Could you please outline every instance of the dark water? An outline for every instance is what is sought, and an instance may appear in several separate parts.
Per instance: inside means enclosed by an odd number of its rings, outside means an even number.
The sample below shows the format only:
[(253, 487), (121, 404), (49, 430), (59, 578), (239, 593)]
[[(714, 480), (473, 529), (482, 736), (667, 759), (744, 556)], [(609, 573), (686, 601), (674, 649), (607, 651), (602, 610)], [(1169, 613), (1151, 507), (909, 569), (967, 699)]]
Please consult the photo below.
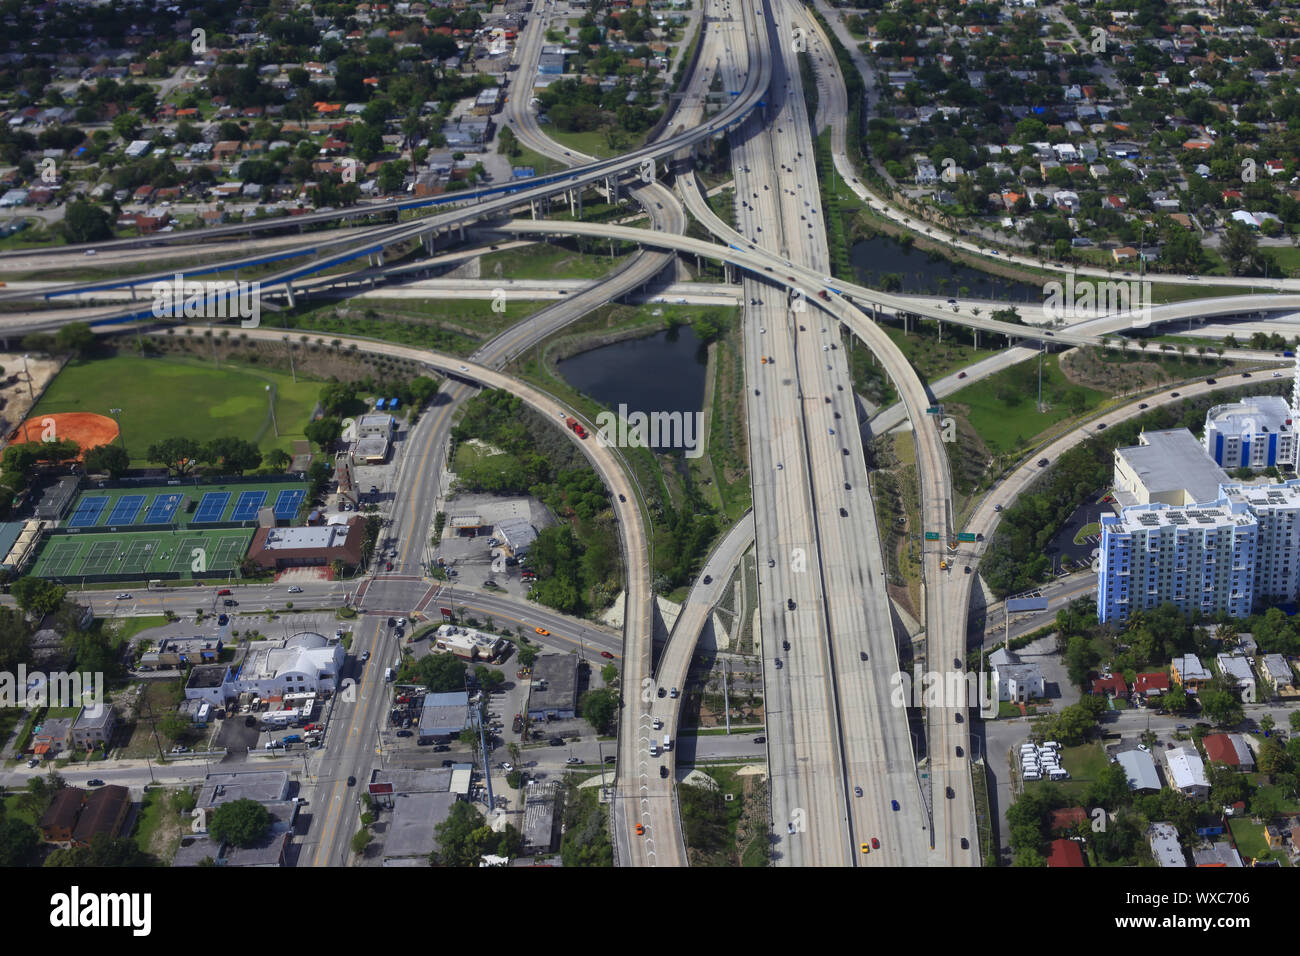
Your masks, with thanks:
[(850, 257), (858, 283), (885, 291), (922, 294), (959, 296), (963, 286), (968, 290), (965, 295), (976, 298), (991, 298), (1042, 303), (1043, 293), (1041, 286), (998, 277), (930, 255), (885, 236), (877, 236), (854, 244)]
[(624, 404), (627, 412), (673, 412), (692, 413), (702, 411), (708, 351), (687, 325), (648, 337), (629, 340), (596, 348), (560, 361), (557, 365), (560, 374), (575, 388), (614, 411)]

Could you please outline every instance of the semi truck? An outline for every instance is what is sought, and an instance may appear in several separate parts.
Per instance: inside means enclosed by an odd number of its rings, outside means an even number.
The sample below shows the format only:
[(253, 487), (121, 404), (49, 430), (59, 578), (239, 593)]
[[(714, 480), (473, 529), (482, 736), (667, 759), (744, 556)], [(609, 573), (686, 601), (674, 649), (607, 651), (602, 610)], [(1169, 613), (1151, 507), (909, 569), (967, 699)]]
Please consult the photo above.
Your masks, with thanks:
[(574, 418), (570, 416), (566, 418), (566, 426), (576, 434), (581, 439), (585, 439), (587, 434), (583, 426)]

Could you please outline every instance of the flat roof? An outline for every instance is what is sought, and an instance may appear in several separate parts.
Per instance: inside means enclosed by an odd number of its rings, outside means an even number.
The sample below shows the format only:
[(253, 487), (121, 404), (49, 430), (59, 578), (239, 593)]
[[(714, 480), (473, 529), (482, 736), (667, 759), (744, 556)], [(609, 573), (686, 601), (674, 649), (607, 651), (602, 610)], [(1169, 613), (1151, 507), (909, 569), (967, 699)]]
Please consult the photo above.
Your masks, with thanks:
[(288, 771), (272, 770), (217, 772), (209, 773), (204, 779), (198, 802), (199, 807), (215, 807), (227, 802), (242, 799), (251, 799), (261, 803), (273, 803), (283, 801), (288, 793), (289, 775)]
[(263, 549), (268, 551), (289, 550), (340, 548), (345, 544), (349, 529), (347, 525), (324, 525), (269, 529), (263, 543)]
[(1210, 459), (1190, 431), (1185, 428), (1141, 433), (1137, 446), (1116, 449), (1116, 456), (1122, 458), (1152, 496), (1181, 488), (1197, 503), (1217, 500), (1220, 485), (1230, 480), (1226, 472)]
[[(573, 710), (576, 706), (576, 696), (578, 656), (573, 654), (543, 654), (534, 659), (531, 687), (528, 702), (528, 711), (557, 710)], [(545, 688), (539, 690), (537, 685), (545, 681)]]
[(438, 847), (434, 826), (447, 818), (458, 799), (455, 794), (445, 791), (426, 791), (396, 794), (393, 798), (393, 808), (389, 815), (383, 850), (385, 857), (426, 857)]

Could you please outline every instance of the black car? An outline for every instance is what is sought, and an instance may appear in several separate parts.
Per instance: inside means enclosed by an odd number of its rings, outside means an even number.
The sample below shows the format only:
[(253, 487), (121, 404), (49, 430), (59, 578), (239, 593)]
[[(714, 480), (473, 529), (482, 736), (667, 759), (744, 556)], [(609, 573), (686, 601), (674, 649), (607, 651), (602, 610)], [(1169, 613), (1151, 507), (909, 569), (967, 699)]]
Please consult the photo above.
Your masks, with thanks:
[(229, 621), (229, 616), (223, 613), (218, 618), (218, 625), (223, 626), (227, 625)]
[(100, 787), (105, 785), (104, 781), (98, 778), (94, 778), (87, 781), (86, 783), (88, 787)]
[(844, 482), (844, 489), (847, 490), (851, 490), (851, 484), (848, 482)]
[(839, 509), (839, 513), (841, 517), (847, 517), (848, 515), (847, 510), (841, 506)]
[(955, 794), (952, 787), (946, 787), (946, 797), (949, 799), (953, 799), (955, 796)]
[(754, 744), (758, 745), (766, 743), (766, 737), (761, 735), (754, 738)]
[(793, 611), (796, 607), (796, 602), (791, 598), (787, 598), (787, 606), (788, 610)]
[(960, 758), (964, 756), (964, 752), (962, 746), (955, 746), (955, 752), (956, 756)]
[(1103, 430), (1107, 428), (1107, 423), (1098, 423), (1096, 427), (1098, 431), (1099, 430)]
[(864, 662), (868, 661), (868, 654), (864, 651), (860, 651), (860, 660)]
[(1244, 372), (1240, 374), (1242, 378), (1247, 378), (1252, 377), (1250, 372)]
[(245, 718), (244, 723), (245, 727), (256, 727), (258, 723), (257, 718), (252, 715), (250, 715)]
[(1049, 463), (1049, 459), (1045, 458), (1040, 458), (1037, 463), (1038, 467), (1046, 467)]
[(958, 711), (955, 715), (955, 722), (959, 724), (963, 723), (963, 715)]
[(960, 843), (962, 849), (969, 849), (969, 842), (966, 837), (961, 838)]
[(618, 497), (620, 502), (626, 502), (626, 498), (623, 494), (619, 494)]
[(223, 606), (228, 607), (233, 607), (238, 605), (237, 601), (233, 599), (225, 599), (223, 602)]
[(396, 619), (393, 617), (389, 617), (387, 620), (387, 627), (392, 628), (396, 626)]
[(356, 777), (351, 775), (347, 779), (347, 786), (351, 787), (356, 785)]
[(451, 749), (449, 745), (443, 744), (439, 744), (434, 747), (434, 752), (447, 752)]
[(553, 737), (548, 742), (550, 746), (564, 746), (564, 739), (557, 737)]
[(1143, 410), (1148, 408), (1148, 404), (1146, 403), (1140, 403), (1138, 406), (1139, 410)]
[(842, 454), (847, 457), (851, 454), (847, 448), (842, 448)]
[(1179, 397), (1180, 393), (1178, 392), (1172, 392), (1171, 395), (1172, 398), (1175, 398)]
[(1217, 384), (1216, 379), (1212, 378), (1206, 378), (1206, 384), (1212, 385)]
[(706, 574), (703, 578), (703, 584), (708, 585), (712, 583), (712, 579), (711, 575)]
[(954, 668), (960, 669), (962, 666), (962, 659), (959, 657), (954, 657)]
[(657, 696), (660, 698), (666, 697), (667, 691), (663, 686), (658, 688)]
[(445, 768), (450, 767), (454, 765), (454, 761), (450, 759), (445, 759), (441, 761), (441, 766)]
[(783, 640), (782, 644), (783, 646), (783, 650), (788, 651), (790, 650), (791, 646), (788, 640)]
[(667, 778), (669, 775), (668, 769), (666, 765), (660, 765), (660, 774), (661, 778)]
[(413, 736), (413, 732), (409, 730), (404, 730), (397, 731), (396, 736), (400, 738), (404, 738)]

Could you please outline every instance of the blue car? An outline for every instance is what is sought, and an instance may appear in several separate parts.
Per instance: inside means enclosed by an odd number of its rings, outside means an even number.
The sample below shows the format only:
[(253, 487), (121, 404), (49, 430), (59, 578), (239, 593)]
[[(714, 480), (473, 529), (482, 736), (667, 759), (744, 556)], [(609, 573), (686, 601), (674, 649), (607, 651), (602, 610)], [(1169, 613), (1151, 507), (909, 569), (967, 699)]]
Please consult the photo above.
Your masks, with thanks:
[(892, 811), (900, 811), (900, 806), (898, 800), (891, 800)]
[(229, 620), (228, 615), (222, 613), (218, 618), (218, 622), (219, 626), (226, 626)]

